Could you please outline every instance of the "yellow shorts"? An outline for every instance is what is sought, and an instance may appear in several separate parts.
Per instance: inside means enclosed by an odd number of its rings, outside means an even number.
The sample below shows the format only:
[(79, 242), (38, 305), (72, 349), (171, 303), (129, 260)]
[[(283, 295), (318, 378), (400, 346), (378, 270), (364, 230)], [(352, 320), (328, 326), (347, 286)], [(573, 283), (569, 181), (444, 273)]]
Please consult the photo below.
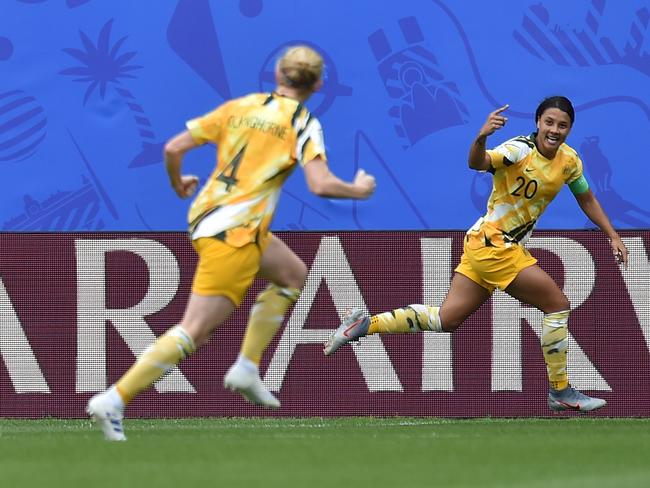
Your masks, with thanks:
[(525, 268), (536, 264), (537, 261), (524, 246), (514, 245), (510, 247), (481, 247), (477, 249), (470, 249), (465, 242), (464, 250), (461, 260), (455, 271), (462, 274), (486, 289), (491, 293), (497, 288), (505, 290), (515, 278), (519, 272)]
[(212, 296), (220, 295), (228, 298), (238, 307), (258, 272), (261, 260), (262, 250), (256, 243), (250, 243), (240, 247), (233, 247), (216, 238), (206, 237), (192, 241), (192, 244), (199, 256), (199, 260), (195, 271), (192, 292), (199, 295)]

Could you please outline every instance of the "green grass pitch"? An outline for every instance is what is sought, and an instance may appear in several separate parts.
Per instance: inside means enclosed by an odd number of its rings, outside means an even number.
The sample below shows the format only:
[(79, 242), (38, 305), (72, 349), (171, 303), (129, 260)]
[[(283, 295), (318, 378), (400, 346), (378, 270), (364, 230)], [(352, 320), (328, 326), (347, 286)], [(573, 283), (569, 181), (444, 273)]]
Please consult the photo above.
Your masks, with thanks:
[(87, 420), (18, 420), (0, 419), (0, 487), (188, 487), (302, 487), (306, 488), (455, 487), (545, 487), (560, 486), (600, 488), (650, 486), (650, 419), (612, 419), (583, 417), (548, 419), (486, 419), (460, 420), (429, 418), (244, 418), (125, 420), (127, 443), (107, 443)]

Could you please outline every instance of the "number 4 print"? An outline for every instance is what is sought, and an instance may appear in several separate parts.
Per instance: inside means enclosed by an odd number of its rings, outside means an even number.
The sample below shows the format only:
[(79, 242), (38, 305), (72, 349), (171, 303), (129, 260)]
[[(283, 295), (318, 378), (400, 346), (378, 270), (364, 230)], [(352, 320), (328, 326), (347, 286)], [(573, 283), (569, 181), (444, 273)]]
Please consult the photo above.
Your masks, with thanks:
[(226, 166), (222, 172), (217, 175), (216, 179), (225, 183), (226, 185), (226, 191), (230, 191), (231, 186), (236, 186), (239, 180), (236, 178), (237, 172), (241, 163), (246, 149), (246, 145), (244, 145), (230, 163)]

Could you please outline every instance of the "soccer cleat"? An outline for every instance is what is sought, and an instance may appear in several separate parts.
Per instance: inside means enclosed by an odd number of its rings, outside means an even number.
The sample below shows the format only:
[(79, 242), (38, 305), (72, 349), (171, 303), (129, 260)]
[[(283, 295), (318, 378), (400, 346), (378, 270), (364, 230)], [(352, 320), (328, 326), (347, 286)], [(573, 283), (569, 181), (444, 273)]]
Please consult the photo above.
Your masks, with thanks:
[(96, 425), (102, 429), (105, 439), (109, 441), (126, 441), (127, 439), (124, 433), (122, 422), (123, 415), (122, 410), (114, 406), (108, 397), (107, 393), (103, 392), (92, 397), (87, 404), (86, 412), (92, 418)]
[(604, 407), (607, 403), (604, 399), (594, 398), (588, 396), (569, 386), (562, 390), (555, 390), (551, 388), (548, 395), (548, 405), (551, 410), (556, 411), (561, 411), (570, 410), (582, 412), (589, 412)]
[(261, 380), (257, 371), (250, 370), (238, 363), (234, 363), (224, 377), (224, 387), (228, 389), (239, 393), (252, 404), (261, 406), (271, 409), (278, 409), (280, 406), (280, 402), (265, 386)]
[(335, 352), (343, 345), (349, 342), (354, 341), (367, 334), (370, 322), (370, 319), (361, 309), (353, 308), (346, 316), (341, 324), (329, 338), (324, 347), (323, 351), (326, 356), (332, 355)]

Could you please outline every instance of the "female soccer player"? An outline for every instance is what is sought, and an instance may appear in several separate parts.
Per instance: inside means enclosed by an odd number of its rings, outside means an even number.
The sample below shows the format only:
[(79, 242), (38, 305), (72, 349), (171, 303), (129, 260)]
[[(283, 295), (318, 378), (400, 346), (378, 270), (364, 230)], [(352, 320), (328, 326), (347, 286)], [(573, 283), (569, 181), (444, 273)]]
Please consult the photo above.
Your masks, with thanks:
[(273, 93), (255, 93), (225, 103), (206, 115), (187, 122), (187, 129), (169, 140), (165, 147), (165, 162), (172, 188), (181, 199), (194, 195), (198, 182), (197, 176), (181, 174), (181, 167), (185, 153), (206, 143), (215, 143), (218, 149), (216, 168), (193, 202), (189, 212), (189, 233), (199, 257), (190, 298), (183, 319), (148, 348), (128, 371), (108, 390), (92, 397), (86, 410), (102, 429), (107, 440), (126, 440), (122, 425), (123, 408), (139, 393), (207, 341), (213, 332), (239, 305), (256, 275), (271, 283), (258, 296), (249, 316), (249, 321), (238, 359), (224, 376), (224, 386), (240, 393), (252, 403), (269, 408), (279, 408), (280, 402), (263, 384), (259, 376), (258, 367), (262, 354), (281, 325), (285, 312), (298, 298), (307, 274), (306, 266), (288, 246), (270, 233), (269, 228), (283, 183), (298, 164), (303, 168), (309, 190), (322, 197), (366, 199), (375, 191), (375, 179), (360, 169), (352, 183), (342, 181), (329, 171), (320, 122), (302, 105), (322, 84), (323, 60), (317, 52), (306, 46), (295, 46), (286, 51), (276, 65), (275, 75), (277, 86)]
[(567, 361), (569, 301), (555, 282), (537, 263), (524, 246), (543, 211), (566, 183), (569, 187), (582, 210), (609, 238), (612, 250), (618, 261), (627, 265), (628, 251), (595, 197), (583, 175), (582, 162), (575, 151), (565, 143), (574, 121), (574, 109), (567, 97), (555, 96), (543, 100), (536, 110), (535, 118), (537, 131), (529, 136), (514, 137), (492, 150), (486, 150), (486, 138), (505, 125), (507, 119), (503, 114), (508, 104), (490, 114), (470, 147), (468, 160), (470, 168), (480, 171), (488, 171), (493, 174), (493, 187), (486, 214), (477, 221), (466, 234), (463, 254), (444, 301), (439, 308), (417, 304), (369, 317), (357, 308), (353, 310), (325, 344), (324, 353), (330, 355), (347, 342), (368, 334), (410, 332), (429, 330), (440, 332), (453, 332), (499, 288), (524, 303), (532, 305), (544, 313), (541, 342), (550, 384), (548, 403), (552, 410), (567, 410), (591, 411), (606, 405), (604, 400), (586, 396), (569, 385), (566, 368)]

